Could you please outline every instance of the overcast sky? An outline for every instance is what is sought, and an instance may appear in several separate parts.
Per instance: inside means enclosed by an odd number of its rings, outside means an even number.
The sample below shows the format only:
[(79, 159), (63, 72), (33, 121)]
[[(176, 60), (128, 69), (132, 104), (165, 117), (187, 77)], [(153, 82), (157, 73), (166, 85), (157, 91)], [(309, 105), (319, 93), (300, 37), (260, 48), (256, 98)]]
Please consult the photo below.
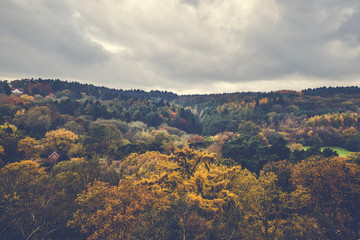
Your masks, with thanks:
[(170, 90), (179, 93), (199, 93), (249, 91), (266, 91), (282, 89), (291, 89), (298, 90), (311, 87), (360, 85), (360, 0), (312, 0), (308, 1), (294, 0), (75, 0), (0, 0), (0, 79), (41, 78), (55, 78), (116, 88), (131, 89), (149, 89)]

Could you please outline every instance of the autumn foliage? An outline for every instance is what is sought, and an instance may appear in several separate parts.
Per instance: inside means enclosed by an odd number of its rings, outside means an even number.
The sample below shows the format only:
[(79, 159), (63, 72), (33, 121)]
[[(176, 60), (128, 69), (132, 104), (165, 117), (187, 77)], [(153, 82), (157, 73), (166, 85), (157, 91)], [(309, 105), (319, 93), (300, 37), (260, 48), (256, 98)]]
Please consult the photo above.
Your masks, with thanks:
[(62, 150), (64, 151), (68, 151), (72, 146), (78, 138), (78, 136), (72, 132), (65, 129), (60, 129), (52, 131), (46, 133), (44, 138), (43, 140), (45, 148), (46, 148), (52, 151)]
[(292, 177), (294, 184), (303, 186), (309, 189), (311, 195), (315, 210), (322, 216), (324, 221), (328, 221), (333, 227), (332, 231), (343, 239), (350, 239), (357, 234), (360, 217), (360, 208), (359, 204), (360, 190), (360, 169), (359, 165), (345, 162), (347, 161), (339, 157), (322, 159), (314, 158), (306, 160), (295, 166)]
[[(360, 89), (356, 87), (307, 89), (299, 92), (286, 90), (271, 92), (253, 92), (181, 96), (165, 91), (120, 90), (57, 80), (28, 79), (9, 82), (0, 80), (0, 240), (45, 239), (164, 239), (184, 240), (197, 239), (252, 239), (256, 240), (319, 239), (360, 239), (360, 122)], [(11, 94), (11, 87), (25, 90), (23, 94)], [(49, 161), (49, 156), (55, 156), (54, 161)]]
[(167, 203), (166, 199), (156, 195), (156, 192), (152, 190), (147, 186), (126, 180), (119, 182), (119, 186), (110, 186), (105, 183), (95, 181), (93, 184), (88, 186), (86, 193), (79, 196), (76, 200), (80, 208), (74, 215), (73, 220), (69, 221), (69, 226), (75, 227), (80, 226), (82, 232), (89, 235), (88, 239), (129, 239), (135, 235), (141, 227), (148, 224), (148, 221), (152, 218), (151, 214), (156, 214), (157, 211), (161, 211), (165, 209)]

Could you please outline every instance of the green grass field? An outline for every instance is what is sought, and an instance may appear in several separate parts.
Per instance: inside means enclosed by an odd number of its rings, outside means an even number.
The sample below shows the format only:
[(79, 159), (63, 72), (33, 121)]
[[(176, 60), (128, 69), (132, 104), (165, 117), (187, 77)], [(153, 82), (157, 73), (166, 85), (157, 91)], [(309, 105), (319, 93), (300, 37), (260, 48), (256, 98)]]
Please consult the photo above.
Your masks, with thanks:
[[(322, 147), (320, 148), (322, 152), (325, 148), (330, 148), (331, 150), (335, 151), (340, 155), (338, 156), (346, 157), (352, 152), (350, 151), (349, 151), (343, 148), (337, 147)], [(307, 146), (304, 146), (304, 150), (306, 150), (311, 147)]]
[(340, 155), (338, 156), (347, 157), (351, 152), (343, 148), (337, 147), (321, 147), (321, 151), (322, 151), (326, 148), (330, 148), (331, 150), (335, 151)]

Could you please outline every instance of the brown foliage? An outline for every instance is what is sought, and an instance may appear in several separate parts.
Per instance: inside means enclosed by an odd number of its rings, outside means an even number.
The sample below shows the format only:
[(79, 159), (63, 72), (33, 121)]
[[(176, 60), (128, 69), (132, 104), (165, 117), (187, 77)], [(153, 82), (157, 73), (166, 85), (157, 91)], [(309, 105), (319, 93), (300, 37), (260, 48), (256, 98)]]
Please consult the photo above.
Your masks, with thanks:
[(29, 100), (28, 102), (27, 99), (25, 99), (17, 97), (4, 97), (0, 98), (0, 105), (7, 104), (14, 106), (17, 105), (21, 104), (25, 105), (29, 104)]
[(204, 141), (204, 137), (201, 136), (197, 134), (195, 134), (193, 135), (187, 139), (188, 144), (189, 143), (202, 142)]
[(32, 94), (36, 91), (40, 91), (47, 95), (51, 93), (55, 93), (51, 86), (43, 83), (37, 83), (30, 85), (28, 88), (30, 93)]
[(358, 232), (358, 225), (360, 221), (360, 208), (359, 204), (360, 194), (360, 168), (358, 165), (346, 162), (344, 158), (339, 157), (329, 158), (314, 157), (303, 161), (295, 166), (292, 176), (293, 184), (300, 185), (309, 189), (312, 196), (312, 201), (314, 208), (335, 224), (335, 228), (331, 234), (337, 234), (344, 239), (354, 239)]

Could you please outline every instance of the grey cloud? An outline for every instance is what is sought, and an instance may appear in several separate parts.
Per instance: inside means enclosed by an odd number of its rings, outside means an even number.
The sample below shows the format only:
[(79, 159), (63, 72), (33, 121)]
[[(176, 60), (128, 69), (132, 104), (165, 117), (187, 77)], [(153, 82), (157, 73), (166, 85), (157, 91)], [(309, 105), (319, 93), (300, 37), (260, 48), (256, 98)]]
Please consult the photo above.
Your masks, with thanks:
[[(304, 4), (294, 1), (283, 1), (284, 10), (280, 21), (272, 28), (261, 37), (256, 37), (260, 51), (264, 51), (273, 61), (278, 61), (277, 68), (268, 70), (282, 74), (301, 73), (307, 75), (330, 78), (341, 78), (344, 74), (349, 73), (359, 75), (359, 70), (355, 70), (358, 62), (351, 58), (347, 58), (344, 53), (343, 56), (333, 56), (329, 48), (331, 41), (338, 40), (342, 42), (343, 33), (338, 33), (338, 28), (352, 19), (357, 13), (346, 19), (340, 19), (339, 15), (344, 9), (349, 1), (337, 2), (337, 5), (333, 3), (326, 5), (323, 0), (322, 4), (311, 2)], [(354, 11), (357, 10), (355, 6), (351, 6)]]
[(226, 0), (172, 0), (165, 3), (154, 0), (140, 1), (132, 0), (84, 1), (54, 1), (0, 1), (0, 75), (44, 75), (56, 78), (61, 77), (121, 88), (158, 88), (182, 91), (192, 87), (209, 91), (208, 86), (221, 86), (228, 83), (228, 88), (259, 84), (264, 80), (273, 81), (275, 85), (268, 87), (281, 88), (281, 82), (287, 81), (288, 76), (298, 75), (312, 79), (319, 79), (319, 84), (323, 84), (325, 78), (330, 82), (338, 81), (339, 85), (344, 84), (360, 75), (359, 65), (360, 51), (358, 23), (360, 19), (360, 2), (348, 0), (341, 1), (323, 0), (306, 2), (278, 0), (234, 1)]
[(45, 74), (49, 76), (57, 74), (55, 71), (66, 71), (73, 64), (91, 64), (100, 61), (104, 61), (108, 57), (100, 47), (84, 39), (72, 23), (71, 18), (71, 13), (65, 6), (57, 4), (56, 1), (45, 2), (47, 4), (31, 5), (31, 1), (17, 4), (16, 1), (2, 1), (0, 4), (0, 26), (2, 37), (0, 41), (0, 57), (2, 71), (7, 71), (12, 68), (20, 72), (32, 74)]

